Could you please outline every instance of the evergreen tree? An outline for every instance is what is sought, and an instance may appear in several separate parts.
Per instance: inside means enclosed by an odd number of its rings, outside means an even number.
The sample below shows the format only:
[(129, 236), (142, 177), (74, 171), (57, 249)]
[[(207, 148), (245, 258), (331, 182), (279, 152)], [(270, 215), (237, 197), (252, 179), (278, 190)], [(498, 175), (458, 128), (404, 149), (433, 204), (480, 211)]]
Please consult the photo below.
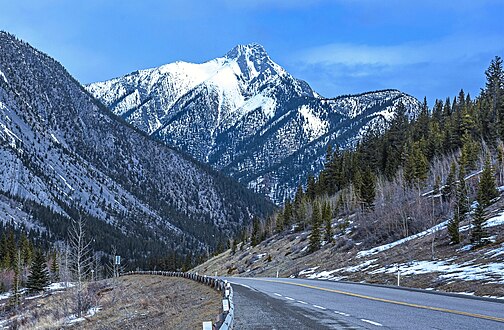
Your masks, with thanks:
[(309, 200), (312, 201), (315, 199), (316, 193), (316, 185), (315, 178), (311, 173), (308, 177), (307, 184), (306, 195)]
[(450, 238), (451, 243), (455, 244), (459, 244), (460, 242), (460, 233), (459, 228), (460, 220), (458, 212), (454, 212), (454, 214), (453, 218), (449, 221), (448, 226), (448, 231)]
[(310, 237), (309, 242), (309, 251), (312, 252), (319, 250), (321, 242), (320, 241), (320, 224), (321, 220), (320, 209), (318, 202), (314, 202), (313, 204), (312, 211), (312, 215), (311, 222), (312, 228)]
[(283, 223), (282, 227), (288, 227), (292, 224), (293, 212), (293, 207), (291, 202), (290, 199), (287, 199), (284, 205), (283, 219)]
[(504, 77), (503, 62), (500, 57), (496, 56), (491, 62), (489, 68), (485, 71), (486, 79), (486, 85), (484, 90), (482, 91), (482, 95), (489, 107), (490, 119), (496, 121), (496, 127), (498, 131), (498, 136), (502, 139), (504, 136)]
[(374, 209), (375, 191), (375, 177), (370, 168), (368, 166), (363, 173), (361, 186), (360, 190), (360, 194), (362, 205), (364, 209), (369, 211)]
[(443, 199), (449, 201), (450, 201), (455, 191), (455, 182), (456, 170), (456, 166), (455, 162), (452, 162), (450, 166), (450, 170), (445, 182), (444, 186), (442, 189)]
[(463, 143), (461, 151), (461, 158), (460, 165), (464, 167), (465, 169), (470, 170), (475, 170), (478, 158), (479, 146), (473, 139), (469, 133), (465, 133), (462, 137), (462, 143)]
[(25, 265), (29, 265), (31, 262), (33, 252), (33, 248), (31, 242), (29, 241), (24, 233), (22, 233), (19, 245), (20, 245), (21, 255), (22, 264)]
[(495, 198), (499, 196), (496, 186), (495, 178), (493, 169), (491, 165), (490, 158), (491, 157), (487, 156), (485, 162), (480, 178), (480, 182), (479, 182), (477, 198), (479, 203), (481, 203), (483, 208), (487, 207), (491, 202)]
[(52, 256), (51, 263), (50, 273), (52, 282), (57, 282), (60, 280), (59, 275), (59, 269), (58, 256), (57, 252), (54, 252)]
[(456, 212), (458, 213), (460, 220), (464, 220), (465, 215), (469, 212), (469, 205), (467, 187), (465, 181), (465, 172), (464, 168), (460, 165), (457, 186), (457, 195)]
[(35, 251), (30, 270), (30, 274), (28, 277), (27, 283), (26, 285), (30, 292), (34, 292), (43, 291), (45, 286), (50, 284), (49, 278), (49, 274), (47, 268), (46, 259), (42, 251), (39, 249)]
[(17, 254), (16, 252), (15, 264), (13, 268), (14, 270), (14, 274), (12, 290), (12, 295), (10, 301), (10, 305), (15, 307), (16, 308), (21, 302), (21, 291), (20, 291), (22, 279), (21, 280), (22, 274), (21, 276), (22, 268), (22, 259), (20, 251), (18, 250)]
[(260, 243), (260, 222), (258, 218), (256, 217), (254, 217), (253, 222), (251, 238), (251, 244), (253, 247)]
[(328, 242), (329, 243), (333, 242), (333, 238), (332, 223), (331, 224), (332, 216), (331, 207), (329, 202), (324, 202), (322, 209), (322, 222), (324, 223), (325, 227), (324, 240)]
[(485, 214), (486, 216), (485, 210), (482, 204), (479, 202), (474, 213), (473, 224), (471, 235), (471, 243), (477, 247), (481, 246), (485, 244), (485, 239), (489, 236), (486, 232), (483, 227), (485, 220)]

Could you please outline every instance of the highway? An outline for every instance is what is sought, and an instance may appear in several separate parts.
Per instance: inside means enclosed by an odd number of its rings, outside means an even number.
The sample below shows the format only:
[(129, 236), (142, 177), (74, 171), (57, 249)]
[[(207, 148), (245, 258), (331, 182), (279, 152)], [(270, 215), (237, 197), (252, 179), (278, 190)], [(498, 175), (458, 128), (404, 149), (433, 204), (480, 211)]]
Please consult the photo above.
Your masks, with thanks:
[(299, 279), (271, 278), (246, 278), (230, 277), (226, 279), (233, 285), (234, 295), (236, 329), (400, 329), (504, 329), (504, 301), (480, 300), (462, 296), (457, 297), (392, 288), (340, 282)]

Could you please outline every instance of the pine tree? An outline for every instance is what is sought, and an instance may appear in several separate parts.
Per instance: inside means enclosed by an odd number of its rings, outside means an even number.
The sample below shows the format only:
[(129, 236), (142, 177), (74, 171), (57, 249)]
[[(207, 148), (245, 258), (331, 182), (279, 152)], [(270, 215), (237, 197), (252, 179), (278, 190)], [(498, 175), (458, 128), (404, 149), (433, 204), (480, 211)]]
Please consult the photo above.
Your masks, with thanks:
[(309, 176), (308, 174), (307, 184), (306, 195), (309, 200), (312, 201), (315, 199), (316, 193), (316, 184), (314, 176), (311, 173)]
[(444, 186), (442, 189), (443, 199), (449, 201), (450, 201), (454, 193), (455, 189), (456, 166), (455, 162), (452, 162), (450, 166), (450, 170), (445, 182)]
[(51, 275), (51, 281), (54, 282), (58, 282), (60, 278), (59, 277), (59, 271), (58, 256), (57, 252), (54, 252), (52, 256), (50, 273)]
[(473, 224), (471, 235), (471, 243), (477, 247), (481, 246), (485, 244), (485, 238), (489, 237), (483, 227), (485, 220), (486, 213), (482, 204), (479, 202), (474, 213)]
[(469, 212), (469, 205), (467, 187), (465, 181), (465, 169), (461, 166), (459, 170), (458, 180), (457, 185), (457, 201), (456, 206), (458, 215), (461, 220), (464, 220), (465, 215)]
[(10, 301), (10, 305), (14, 306), (16, 308), (21, 302), (21, 293), (20, 289), (21, 287), (22, 265), (22, 261), (21, 252), (18, 250), (16, 254), (14, 270), (14, 274), (12, 291), (12, 295)]
[(26, 285), (30, 292), (34, 292), (43, 291), (45, 286), (50, 284), (49, 278), (49, 274), (47, 268), (46, 259), (42, 251), (40, 249), (35, 252), (30, 270), (30, 274), (28, 277), (27, 283)]
[(486, 84), (485, 88), (482, 92), (483, 96), (489, 107), (490, 118), (497, 122), (496, 126), (499, 132), (498, 136), (502, 139), (504, 136), (504, 77), (503, 62), (501, 58), (497, 56), (491, 61), (489, 68), (485, 71), (486, 79)]
[(375, 191), (375, 177), (368, 166), (363, 173), (361, 186), (360, 191), (360, 195), (363, 207), (365, 210), (369, 211), (374, 209)]
[(320, 249), (320, 221), (321, 217), (320, 212), (320, 208), (318, 202), (314, 202), (313, 204), (312, 211), (312, 215), (311, 222), (312, 228), (310, 237), (309, 242), (309, 250), (310, 252), (314, 252)]
[(259, 238), (260, 232), (259, 234), (260, 228), (260, 222), (258, 218), (256, 216), (253, 220), (252, 232), (251, 237), (251, 244), (253, 247), (260, 243), (260, 236)]
[(449, 221), (448, 226), (448, 231), (450, 238), (451, 243), (455, 244), (459, 244), (460, 242), (460, 233), (459, 228), (460, 220), (458, 212), (454, 212), (454, 214), (453, 218)]
[(494, 172), (490, 162), (490, 158), (491, 157), (487, 156), (485, 162), (480, 178), (478, 189), (477, 199), (479, 203), (481, 203), (483, 208), (487, 207), (491, 202), (495, 198), (499, 196), (499, 194), (496, 188), (496, 184), (495, 179)]
[(325, 227), (324, 240), (328, 242), (329, 243), (333, 242), (333, 238), (332, 223), (331, 224), (332, 216), (331, 207), (329, 202), (325, 202), (323, 205), (322, 210), (322, 222), (324, 223)]
[(27, 238), (25, 234), (23, 233), (20, 238), (20, 243), (19, 243), (21, 251), (22, 264), (25, 265), (29, 265), (31, 262), (33, 252), (32, 250), (32, 246), (30, 242)]
[(283, 223), (282, 227), (288, 227), (292, 224), (293, 212), (293, 207), (291, 202), (288, 198), (285, 202), (284, 206), (283, 219)]

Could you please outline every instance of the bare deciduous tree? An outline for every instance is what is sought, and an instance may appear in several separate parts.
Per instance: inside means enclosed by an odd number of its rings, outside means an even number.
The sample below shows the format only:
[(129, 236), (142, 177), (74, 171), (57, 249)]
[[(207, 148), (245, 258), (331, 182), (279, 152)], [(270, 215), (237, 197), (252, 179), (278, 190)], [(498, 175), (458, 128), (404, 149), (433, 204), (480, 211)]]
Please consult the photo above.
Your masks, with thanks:
[(73, 273), (76, 283), (76, 309), (77, 317), (81, 317), (83, 312), (86, 307), (86, 296), (84, 290), (84, 283), (89, 278), (89, 274), (92, 266), (93, 261), (91, 251), (91, 240), (86, 239), (85, 230), (85, 223), (80, 216), (77, 220), (72, 220), (72, 224), (69, 230), (70, 260), (70, 267)]

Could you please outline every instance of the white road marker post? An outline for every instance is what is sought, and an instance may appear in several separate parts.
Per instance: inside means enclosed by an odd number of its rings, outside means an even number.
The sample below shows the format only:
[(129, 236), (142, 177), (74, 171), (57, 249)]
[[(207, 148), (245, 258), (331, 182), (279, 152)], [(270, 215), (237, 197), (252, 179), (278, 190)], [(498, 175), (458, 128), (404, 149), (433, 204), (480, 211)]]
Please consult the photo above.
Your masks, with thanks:
[(400, 271), (399, 264), (397, 264), (397, 286), (400, 286)]
[(279, 268), (277, 268), (276, 274), (276, 278), (280, 277), (279, 276)]
[(229, 312), (230, 308), (229, 300), (228, 299), (224, 299), (222, 300), (223, 308), (223, 312)]

